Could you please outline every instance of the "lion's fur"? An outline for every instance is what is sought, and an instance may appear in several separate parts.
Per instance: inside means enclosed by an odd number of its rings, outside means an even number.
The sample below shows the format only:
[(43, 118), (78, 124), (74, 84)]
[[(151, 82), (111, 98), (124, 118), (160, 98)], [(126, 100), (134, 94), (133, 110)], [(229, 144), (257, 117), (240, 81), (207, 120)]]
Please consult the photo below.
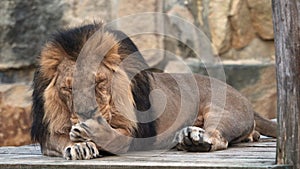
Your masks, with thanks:
[[(104, 54), (104, 58), (96, 72), (94, 72), (96, 85), (96, 93), (99, 112), (112, 126), (121, 126), (130, 134), (134, 134), (138, 129), (138, 125), (134, 109), (135, 102), (132, 90), (136, 90), (128, 78), (124, 70), (119, 67), (120, 62), (129, 55), (135, 53), (136, 57), (141, 58), (140, 54), (135, 46), (132, 42), (126, 35), (119, 31), (105, 30), (101, 24), (92, 24), (73, 29), (60, 31), (54, 35), (45, 45), (41, 52), (39, 59), (39, 65), (36, 72), (33, 86), (34, 90), (33, 97), (33, 121), (31, 133), (33, 139), (41, 143), (46, 143), (47, 135), (56, 134), (68, 134), (72, 124), (77, 122), (72, 103), (67, 104), (65, 100), (72, 99), (71, 92), (66, 90), (72, 90), (73, 73), (77, 58), (86, 41), (90, 38), (89, 46), (86, 51), (82, 51), (82, 57), (86, 54), (91, 55), (95, 54), (102, 55), (98, 53), (109, 48), (108, 52)], [(122, 106), (121, 112), (117, 111), (116, 106)], [(93, 38), (91, 37), (97, 31), (102, 31)], [(67, 99), (63, 95), (69, 95)]]
[[(40, 143), (44, 154), (51, 155), (60, 155), (66, 146), (73, 143), (68, 137), (72, 126), (84, 119), (79, 114), (83, 112), (75, 112), (73, 100), (74, 74), (76, 66), (89, 60), (97, 66), (94, 72), (82, 72), (92, 73), (94, 82), (97, 107), (96, 112), (93, 116), (99, 116), (105, 119), (110, 126), (123, 134), (135, 137), (152, 137), (163, 132), (171, 126), (180, 112), (180, 91), (171, 75), (147, 71), (148, 66), (135, 45), (123, 32), (106, 28), (99, 24), (91, 24), (76, 28), (59, 31), (47, 42), (42, 50), (38, 60), (39, 64), (35, 73), (33, 85), (33, 101), (32, 112), (33, 120), (31, 132), (32, 139)], [(254, 112), (247, 100), (231, 87), (227, 86), (224, 116), (218, 125), (218, 130), (209, 126), (214, 124), (222, 112), (215, 111), (210, 104), (211, 92), (210, 79), (199, 75), (191, 75), (192, 79), (185, 75), (176, 75), (184, 83), (188, 85), (196, 79), (199, 90), (186, 86), (191, 97), (196, 92), (201, 93), (201, 101), (192, 99), (196, 104), (183, 110), (188, 112), (198, 111), (198, 115), (195, 120), (194, 126), (206, 128), (206, 135), (219, 146), (214, 149), (226, 148), (229, 142), (241, 141), (254, 134)], [(142, 119), (157, 115), (138, 113), (138, 111), (145, 111), (151, 109), (149, 92), (154, 89), (160, 89), (166, 92), (168, 98), (165, 113), (154, 121), (145, 123), (138, 122)], [(168, 144), (164, 137), (150, 140), (148, 144)], [(180, 124), (174, 128), (173, 133), (185, 126)], [(93, 66), (87, 67), (93, 70)], [(181, 115), (183, 119), (188, 117)], [(261, 127), (262, 131), (267, 129)], [(155, 108), (155, 102), (152, 106)], [(99, 61), (102, 56), (103, 60)], [(83, 102), (87, 100), (79, 100)]]
[(53, 133), (51, 132), (60, 133), (68, 133), (71, 126), (70, 120), (71, 115), (66, 106), (59, 97), (59, 94), (55, 86), (55, 83), (57, 79), (57, 75), (56, 75), (45, 90), (44, 95), (45, 104), (44, 106), (45, 114), (43, 120), (44, 123), (48, 124), (48, 126), (51, 130), (48, 132)]

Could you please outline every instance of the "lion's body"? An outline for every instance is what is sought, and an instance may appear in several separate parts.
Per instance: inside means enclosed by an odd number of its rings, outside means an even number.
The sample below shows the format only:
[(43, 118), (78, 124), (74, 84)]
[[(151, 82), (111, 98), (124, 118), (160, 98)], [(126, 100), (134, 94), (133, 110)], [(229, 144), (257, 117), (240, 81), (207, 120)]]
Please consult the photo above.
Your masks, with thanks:
[[(233, 88), (215, 79), (200, 75), (155, 73), (144, 69), (148, 67), (143, 58), (134, 44), (126, 35), (119, 31), (105, 29), (100, 25), (94, 24), (60, 32), (53, 37), (45, 46), (41, 53), (39, 60), (39, 66), (35, 74), (33, 98), (33, 121), (31, 134), (33, 139), (41, 144), (42, 150), (45, 155), (58, 156), (63, 156), (68, 159), (88, 159), (96, 157), (99, 150), (104, 150), (112, 153), (125, 152), (130, 149), (134, 150), (171, 147), (176, 133), (177, 149), (192, 151), (210, 151), (228, 148), (228, 144), (245, 140), (257, 140), (258, 136), (255, 130), (255, 121), (258, 121), (260, 133), (270, 129), (269, 136), (275, 136), (274, 132), (276, 125), (255, 114), (248, 100)], [(95, 97), (97, 104), (96, 108), (91, 113), (83, 112), (75, 112), (74, 107), (74, 94), (72, 90), (74, 83), (74, 74), (79, 55), (88, 58), (86, 55), (101, 55), (105, 56), (99, 61), (97, 70), (93, 72)], [(87, 41), (99, 29), (98, 36)], [(78, 102), (89, 102), (84, 98)], [(189, 141), (185, 140), (189, 136)]]
[[(217, 121), (211, 121), (215, 124), (212, 129), (217, 128), (226, 128), (226, 130), (222, 131), (227, 140), (230, 142), (234, 140), (245, 136), (251, 133), (254, 128), (254, 114), (247, 99), (245, 98), (238, 92), (231, 87), (215, 79), (200, 75), (196, 75), (192, 76), (187, 74), (163, 74), (157, 73), (153, 75), (154, 88), (161, 88), (161, 91), (164, 91), (164, 94), (170, 94), (165, 98), (173, 98), (166, 104), (166, 110), (158, 120), (157, 132), (160, 133), (164, 131), (168, 125), (174, 125), (173, 121), (175, 120), (179, 113), (194, 115), (197, 115), (193, 125), (203, 128), (207, 130), (210, 126), (209, 122), (210, 118)], [(219, 89), (212, 89), (210, 84), (214, 81), (217, 82), (219, 86), (225, 89), (225, 91), (213, 91), (214, 90), (221, 90)], [(211, 94), (214, 92), (218, 95), (220, 100), (213, 101)], [(179, 89), (180, 86), (174, 89), (174, 86), (179, 86), (175, 79), (179, 79), (183, 89)], [(198, 91), (188, 86), (186, 86), (195, 83), (195, 86)], [(194, 100), (191, 98), (195, 97), (195, 93), (199, 94), (198, 100)], [(182, 99), (186, 99), (187, 102), (194, 102), (192, 103), (181, 103)], [(183, 92), (185, 94), (187, 98), (182, 97)], [(214, 113), (214, 109), (211, 104), (215, 107), (216, 111)], [(185, 106), (183, 110), (181, 106)], [(188, 112), (198, 112), (196, 113), (190, 113)], [(166, 124), (167, 120), (170, 124)], [(169, 117), (175, 117), (173, 119)], [(186, 106), (182, 104), (187, 104)], [(222, 110), (224, 111), (217, 111)]]

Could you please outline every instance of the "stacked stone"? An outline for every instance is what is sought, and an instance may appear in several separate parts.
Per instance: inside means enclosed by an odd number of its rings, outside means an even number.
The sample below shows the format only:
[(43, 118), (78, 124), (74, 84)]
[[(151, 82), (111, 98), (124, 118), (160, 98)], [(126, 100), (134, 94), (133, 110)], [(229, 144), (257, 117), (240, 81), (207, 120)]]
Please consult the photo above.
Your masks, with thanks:
[[(226, 75), (226, 82), (235, 87), (248, 97), (253, 104), (255, 110), (268, 118), (276, 118), (276, 86), (274, 60), (275, 59), (273, 33), (271, 1), (267, 0), (224, 0), (220, 1), (216, 0), (200, 0), (196, 1), (188, 0), (183, 1), (179, 0), (175, 0), (165, 2), (164, 7), (165, 12), (184, 18), (198, 26), (207, 36), (211, 42), (214, 49), (215, 53), (220, 59)], [(175, 51), (175, 55), (182, 56), (186, 64), (190, 66), (192, 71), (205, 74), (205, 66), (190, 52), (186, 52), (187, 49), (182, 50), (180, 42), (174, 41), (168, 41), (164, 44), (166, 50)], [(169, 72), (179, 72), (185, 67), (181, 62), (183, 61), (168, 59), (167, 63), (159, 65), (166, 65), (163, 69)], [(173, 29), (182, 32), (185, 30), (179, 30), (183, 27), (173, 23)]]

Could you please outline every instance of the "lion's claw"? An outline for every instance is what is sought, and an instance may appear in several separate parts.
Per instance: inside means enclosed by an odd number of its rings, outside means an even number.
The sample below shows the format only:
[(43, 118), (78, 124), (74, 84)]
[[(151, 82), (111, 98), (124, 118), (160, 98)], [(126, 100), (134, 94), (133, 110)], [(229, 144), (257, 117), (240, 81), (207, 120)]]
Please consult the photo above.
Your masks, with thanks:
[(80, 143), (76, 143), (73, 145), (66, 147), (64, 153), (64, 158), (68, 160), (85, 160), (99, 157), (100, 155), (98, 150), (96, 146), (93, 142), (82, 142)]

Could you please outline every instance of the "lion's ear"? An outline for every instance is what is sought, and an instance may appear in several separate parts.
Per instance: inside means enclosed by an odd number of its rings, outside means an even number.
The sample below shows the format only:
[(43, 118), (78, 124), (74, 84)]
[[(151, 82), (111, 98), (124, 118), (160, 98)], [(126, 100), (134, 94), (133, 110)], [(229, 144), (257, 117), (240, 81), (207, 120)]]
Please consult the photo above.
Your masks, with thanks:
[(117, 69), (118, 69), (119, 65), (121, 64), (122, 60), (121, 56), (118, 53), (118, 45), (114, 45), (116, 46), (113, 46), (111, 50), (105, 55), (103, 62), (104, 65), (105, 63), (105, 66), (114, 71)]
[(56, 45), (53, 43), (47, 43), (43, 49), (42, 50), (40, 56), (40, 62), (41, 72), (44, 78), (45, 77), (47, 79), (53, 79), (55, 75), (56, 73), (57, 75), (57, 70), (58, 66), (61, 62), (66, 55), (67, 57), (67, 55), (64, 50), (65, 49), (62, 49), (60, 45)]

